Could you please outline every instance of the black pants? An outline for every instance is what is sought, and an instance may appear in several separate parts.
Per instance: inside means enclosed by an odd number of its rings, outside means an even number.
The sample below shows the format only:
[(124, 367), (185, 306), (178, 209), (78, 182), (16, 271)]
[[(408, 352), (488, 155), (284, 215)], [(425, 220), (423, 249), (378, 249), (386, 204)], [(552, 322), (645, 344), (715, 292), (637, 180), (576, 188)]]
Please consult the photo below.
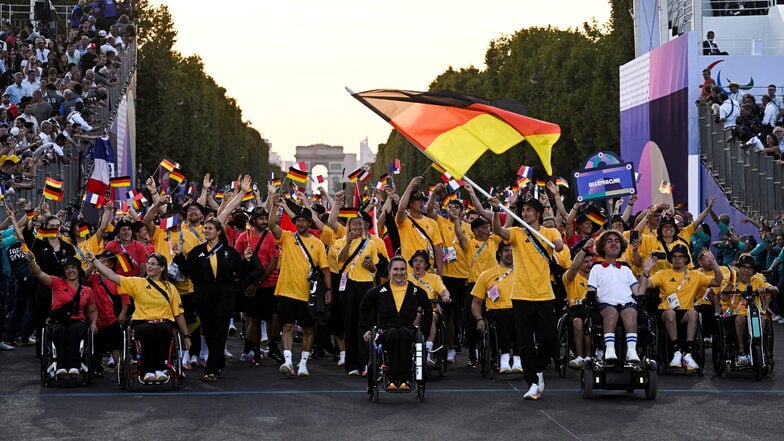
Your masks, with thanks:
[(554, 301), (537, 301), (513, 300), (513, 309), (516, 340), (517, 347), (515, 352), (521, 354), (526, 380), (530, 386), (538, 381), (537, 372), (543, 372), (551, 356), (554, 344), (556, 320), (554, 310)]
[(491, 309), (486, 312), (488, 323), (485, 325), (494, 324), (496, 329), (497, 341), (500, 354), (509, 353), (513, 348), (515, 333), (513, 310), (511, 309)]
[[(35, 328), (35, 335), (39, 342), (41, 341), (41, 330), (45, 323), (51, 308), (52, 296), (51, 289), (40, 283), (37, 283), (33, 299), (33, 325)], [(41, 356), (40, 352), (41, 344), (36, 344), (36, 356), (39, 357)]]
[(389, 378), (391, 382), (396, 382), (407, 381), (410, 377), (412, 354), (412, 346), (415, 341), (416, 335), (416, 330), (412, 328), (403, 327), (401, 328), (391, 328), (383, 330), (384, 334), (382, 339), (384, 348), (389, 356), (387, 362)]
[(82, 320), (77, 320), (66, 323), (55, 323), (50, 326), (49, 331), (57, 353), (57, 368), (71, 369), (72, 368), (81, 369), (81, 364), (80, 341), (85, 337), (87, 330), (86, 323)]
[(225, 360), (224, 351), (227, 339), (230, 319), (233, 312), (235, 300), (235, 290), (233, 285), (227, 284), (204, 284), (196, 288), (195, 299), (202, 325), (202, 331), (208, 346), (209, 354), (205, 368), (204, 373), (217, 375), (225, 366)]
[(463, 278), (446, 277), (442, 277), (445, 286), (450, 295), (451, 303), (441, 305), (446, 317), (445, 320), (450, 320), (454, 330), (454, 341), (451, 342), (447, 341), (447, 345), (453, 345), (453, 348), (457, 350), (460, 349), (461, 343), (460, 327), (463, 322), (461, 312), (464, 305), (466, 294), (466, 285), (467, 279)]
[[(189, 294), (181, 295), (181, 299), (183, 307), (183, 314), (187, 324), (190, 326), (197, 322), (198, 318), (195, 298), (195, 294)], [(201, 326), (198, 326), (191, 330), (191, 346), (189, 350), (189, 355), (193, 355), (198, 356), (201, 350)]]
[(347, 282), (346, 291), (340, 293), (343, 310), (345, 337), (346, 357), (344, 366), (347, 373), (353, 370), (362, 371), (367, 363), (369, 357), (367, 344), (362, 337), (359, 331), (359, 311), (362, 300), (367, 290), (373, 287), (373, 282), (357, 282), (349, 279)]
[[(169, 355), (169, 348), (171, 343), (172, 329), (171, 324), (166, 322), (160, 323), (147, 323), (143, 321), (134, 321), (132, 325), (135, 334), (135, 338), (140, 342), (141, 350), (141, 369), (142, 375), (150, 372), (154, 372), (160, 370), (166, 370), (165, 362)], [(172, 354), (172, 356), (181, 356), (178, 354)]]
[(473, 315), (471, 307), (474, 297), (470, 294), (475, 284), (470, 282), (466, 287), (466, 294), (462, 312), (462, 316), (463, 326), (465, 330), (466, 338), (466, 343), (468, 347), (469, 357), (472, 361), (475, 356), (478, 338), (478, 334), (476, 330), (476, 321)]
[[(14, 341), (18, 332), (22, 340), (26, 340), (29, 336), (31, 332), (29, 315), (33, 313), (33, 300), (36, 287), (35, 279), (32, 276), (16, 278), (14, 302), (11, 309), (9, 319), (5, 329), (4, 341)], [(29, 317), (25, 320), (26, 314)], [(21, 325), (22, 329), (19, 329)]]

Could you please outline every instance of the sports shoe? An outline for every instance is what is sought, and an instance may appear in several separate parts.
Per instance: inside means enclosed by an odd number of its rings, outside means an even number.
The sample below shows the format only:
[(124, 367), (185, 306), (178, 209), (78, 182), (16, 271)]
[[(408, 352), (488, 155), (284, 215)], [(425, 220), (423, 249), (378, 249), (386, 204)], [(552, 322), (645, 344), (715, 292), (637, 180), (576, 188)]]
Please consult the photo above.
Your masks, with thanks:
[(627, 348), (626, 359), (627, 362), (640, 362), (640, 359), (638, 354), (637, 351), (630, 348)]
[(780, 319), (776, 321), (777, 324), (781, 324), (784, 325), (784, 318)]
[(64, 369), (65, 368), (61, 368), (56, 370), (56, 375), (59, 376), (63, 376), (68, 374), (68, 370)]
[(499, 373), (510, 373), (512, 372), (512, 368), (509, 364), (508, 359), (504, 360), (501, 360), (499, 368)]
[(349, 376), (360, 376), (360, 374), (359, 370), (355, 369), (350, 371), (346, 374)]
[(305, 377), (309, 376), (309, 372), (306, 364), (299, 364), (297, 372), (297, 376), (300, 377)]
[(1, 342), (0, 340), (0, 350), (5, 351), (10, 351), (15, 349), (15, 347), (4, 342)]
[(270, 345), (269, 348), (268, 353), (268, 357), (274, 360), (279, 363), (284, 363), (284, 357), (277, 345)]
[(545, 388), (544, 376), (543, 372), (538, 372), (537, 374), (538, 380), (538, 384), (539, 392), (542, 393), (544, 392)]
[(206, 355), (205, 357), (203, 357), (200, 355), (197, 362), (199, 366), (204, 367), (206, 366), (207, 359)]
[(234, 335), (237, 333), (237, 329), (234, 322), (234, 321), (233, 317), (230, 322), (229, 329), (229, 335), (233, 336)]
[(241, 353), (239, 361), (245, 362), (253, 360), (254, 356), (254, 351), (252, 350), (247, 353)]
[(152, 372), (149, 372), (145, 374), (143, 378), (143, 382), (155, 382), (156, 380), (156, 374)]
[(191, 355), (188, 364), (190, 364), (192, 366), (198, 366), (199, 364), (199, 360), (197, 356), (195, 355)]
[(681, 351), (675, 351), (673, 355), (673, 357), (669, 364), (669, 367), (677, 368), (681, 367), (682, 363), (682, 355)]
[(617, 356), (614, 347), (611, 346), (607, 348), (606, 349), (604, 353), (604, 360), (607, 361), (612, 361), (617, 360)]
[(688, 353), (683, 356), (683, 358), (682, 362), (684, 367), (689, 371), (695, 370), (699, 369), (699, 366), (693, 358), (691, 353)]
[(386, 389), (389, 390), (397, 390), (398, 388), (394, 383), (390, 382)]
[(228, 351), (228, 349), (224, 349), (224, 354), (225, 358), (230, 359), (232, 359), (233, 358), (233, 354)]
[(512, 363), (512, 373), (523, 373), (523, 370), (521, 362), (521, 357), (516, 355), (512, 357), (513, 362)]
[(293, 367), (290, 363), (283, 363), (279, 368), (279, 372), (287, 376), (294, 376), (295, 374)]
[(775, 314), (771, 319), (772, 321), (777, 322), (780, 320), (784, 320), (784, 317), (778, 314)]
[(156, 371), (155, 374), (155, 380), (161, 382), (165, 382), (169, 380), (169, 378), (168, 374), (164, 371)]
[(402, 382), (398, 387), (399, 390), (403, 390), (406, 391), (410, 390), (410, 387), (406, 384), (408, 383)]
[(338, 366), (342, 366), (345, 365), (345, 355), (346, 355), (345, 351), (340, 351), (339, 357), (337, 363)]
[(538, 384), (532, 384), (529, 389), (525, 394), (523, 398), (527, 400), (537, 400), (541, 398), (541, 393)]
[(449, 349), (447, 355), (447, 362), (450, 363), (455, 363), (456, 351), (452, 349)]
[(113, 357), (114, 356), (110, 355), (107, 361), (106, 366), (110, 368), (115, 368), (116, 366), (116, 362)]
[(251, 366), (256, 367), (260, 367), (262, 362), (262, 357), (260, 353), (258, 354), (254, 354), (251, 362)]
[(81, 373), (80, 372), (78, 368), (71, 368), (68, 370), (68, 374), (71, 376), (77, 376)]
[(748, 355), (746, 354), (740, 354), (739, 356), (738, 354), (736, 361), (736, 365), (741, 366), (748, 366), (750, 363), (750, 359)]
[(205, 374), (201, 377), (202, 381), (209, 382), (213, 382), (217, 381), (217, 376), (214, 374)]
[(582, 357), (578, 356), (568, 362), (568, 367), (574, 369), (579, 369), (582, 367), (583, 359)]
[(27, 340), (27, 344), (30, 345), (35, 345), (37, 342), (37, 338), (34, 336), (36, 335), (31, 335)]

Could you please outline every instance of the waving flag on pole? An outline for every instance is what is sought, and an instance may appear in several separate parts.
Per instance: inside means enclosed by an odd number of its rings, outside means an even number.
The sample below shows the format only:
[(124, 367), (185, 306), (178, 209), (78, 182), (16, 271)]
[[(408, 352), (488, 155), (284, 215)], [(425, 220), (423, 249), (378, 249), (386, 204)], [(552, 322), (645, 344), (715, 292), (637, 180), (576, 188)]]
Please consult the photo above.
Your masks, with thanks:
[(551, 156), (552, 145), (559, 139), (561, 131), (559, 125), (524, 116), (524, 106), (512, 100), (506, 99), (492, 101), (448, 91), (422, 92), (388, 89), (379, 89), (351, 94), (388, 122), (428, 156), (445, 168), (457, 179), (462, 178), (469, 168), (488, 150), (498, 155), (526, 140), (537, 153), (548, 175), (552, 175)]
[(93, 169), (85, 187), (86, 192), (104, 195), (109, 188), (110, 180), (110, 161), (113, 161), (114, 153), (112, 147), (108, 138), (96, 138), (94, 148), (94, 160)]

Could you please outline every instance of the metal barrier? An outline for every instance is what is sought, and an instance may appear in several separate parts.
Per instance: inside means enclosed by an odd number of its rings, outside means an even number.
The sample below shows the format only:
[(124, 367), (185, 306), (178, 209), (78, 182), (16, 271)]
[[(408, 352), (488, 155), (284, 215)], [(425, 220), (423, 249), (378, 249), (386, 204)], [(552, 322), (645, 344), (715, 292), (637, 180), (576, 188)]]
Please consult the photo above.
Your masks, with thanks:
[(721, 123), (716, 123), (709, 108), (700, 105), (698, 113), (700, 137), (700, 160), (716, 181), (731, 204), (748, 215), (755, 217), (761, 215), (768, 216), (773, 209), (782, 210), (784, 206), (784, 194), (781, 187), (784, 182), (784, 166), (765, 154), (752, 151), (736, 141), (727, 143), (726, 138), (730, 135), (725, 132)]

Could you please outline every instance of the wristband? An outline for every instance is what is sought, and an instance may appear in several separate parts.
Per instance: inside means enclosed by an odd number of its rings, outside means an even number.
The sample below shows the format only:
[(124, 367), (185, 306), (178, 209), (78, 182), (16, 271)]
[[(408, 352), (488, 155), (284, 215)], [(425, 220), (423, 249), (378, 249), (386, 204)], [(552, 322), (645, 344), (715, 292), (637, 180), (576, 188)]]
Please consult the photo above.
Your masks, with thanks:
[(650, 277), (650, 275), (648, 274), (642, 273), (643, 274), (641, 275), (647, 279), (651, 278)]

